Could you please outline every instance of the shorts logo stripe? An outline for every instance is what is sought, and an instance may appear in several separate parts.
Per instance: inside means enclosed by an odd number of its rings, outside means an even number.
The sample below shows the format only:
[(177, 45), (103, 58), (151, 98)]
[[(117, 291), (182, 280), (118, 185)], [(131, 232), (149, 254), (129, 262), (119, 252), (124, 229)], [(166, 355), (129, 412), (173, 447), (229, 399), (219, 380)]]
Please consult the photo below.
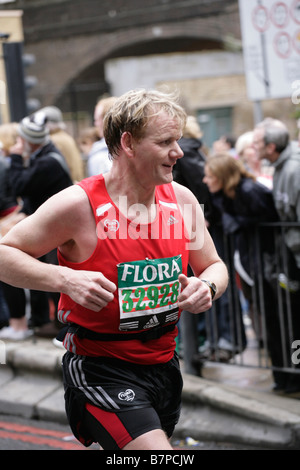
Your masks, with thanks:
[(69, 369), (72, 380), (74, 385), (83, 391), (83, 392), (89, 400), (97, 406), (99, 406), (110, 409), (119, 409), (119, 407), (114, 401), (101, 386), (93, 387), (89, 386), (86, 380), (85, 374), (83, 370), (83, 365), (84, 359), (82, 356), (78, 356), (71, 359)]

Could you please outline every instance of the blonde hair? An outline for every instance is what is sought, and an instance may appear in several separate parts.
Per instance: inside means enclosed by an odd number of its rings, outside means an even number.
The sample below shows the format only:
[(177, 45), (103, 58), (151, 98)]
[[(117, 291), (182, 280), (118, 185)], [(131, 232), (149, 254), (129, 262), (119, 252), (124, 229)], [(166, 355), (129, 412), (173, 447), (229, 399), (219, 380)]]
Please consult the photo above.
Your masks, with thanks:
[(249, 131), (239, 136), (236, 142), (235, 148), (238, 155), (238, 156), (242, 157), (245, 150), (247, 148), (252, 145), (253, 141), (253, 131)]
[(112, 96), (108, 97), (107, 97), (99, 99), (95, 107), (95, 109), (101, 107), (102, 109), (102, 116), (104, 117), (113, 104), (116, 102), (117, 98), (118, 97)]
[(18, 123), (7, 123), (0, 125), (0, 141), (1, 149), (5, 155), (9, 155), (10, 151), (10, 149), (16, 142), (18, 135)]
[(197, 120), (194, 116), (189, 115), (188, 117), (187, 115), (186, 125), (183, 132), (183, 137), (186, 138), (201, 138), (203, 134)]
[(177, 102), (177, 95), (165, 93), (157, 90), (151, 90), (139, 89), (130, 91), (118, 98), (115, 103), (108, 111), (104, 119), (104, 135), (107, 146), (111, 155), (118, 155), (120, 147), (121, 136), (125, 132), (130, 132), (133, 137), (138, 140), (142, 138), (144, 134), (146, 126), (150, 118), (158, 115), (162, 112), (166, 112), (170, 117), (178, 119), (182, 129), (185, 127), (186, 119), (186, 114), (183, 108)]
[(236, 159), (227, 153), (218, 153), (207, 158), (205, 166), (209, 168), (212, 174), (221, 182), (223, 193), (228, 197), (232, 199), (235, 197), (237, 187), (243, 177), (251, 178), (253, 180), (257, 179), (252, 173), (248, 172), (241, 160)]

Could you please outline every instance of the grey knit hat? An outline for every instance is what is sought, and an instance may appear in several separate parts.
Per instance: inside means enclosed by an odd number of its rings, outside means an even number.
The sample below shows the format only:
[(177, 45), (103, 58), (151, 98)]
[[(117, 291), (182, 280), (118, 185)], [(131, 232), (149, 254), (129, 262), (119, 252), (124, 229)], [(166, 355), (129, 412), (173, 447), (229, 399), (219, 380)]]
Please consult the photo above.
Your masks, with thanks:
[(39, 112), (43, 112), (44, 113), (46, 117), (48, 122), (58, 123), (63, 122), (63, 118), (62, 113), (60, 109), (54, 106), (47, 106), (45, 107), (40, 109)]
[(48, 139), (49, 131), (46, 126), (46, 117), (43, 113), (39, 113), (23, 118), (19, 125), (18, 130), (19, 135), (25, 140), (33, 144), (41, 144), (46, 143)]

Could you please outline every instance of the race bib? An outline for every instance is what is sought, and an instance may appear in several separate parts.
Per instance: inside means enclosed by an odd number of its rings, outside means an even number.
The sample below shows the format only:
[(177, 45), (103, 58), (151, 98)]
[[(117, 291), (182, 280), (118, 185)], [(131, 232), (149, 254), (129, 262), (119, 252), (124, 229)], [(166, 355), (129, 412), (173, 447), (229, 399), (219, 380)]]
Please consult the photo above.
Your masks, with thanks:
[(181, 255), (173, 257), (160, 259), (148, 259), (118, 264), (118, 290), (120, 314), (120, 323), (119, 330), (124, 331), (145, 330), (160, 325), (176, 321), (179, 313), (178, 304), (178, 296), (180, 292), (180, 284), (178, 280), (179, 273), (182, 273), (182, 264)]

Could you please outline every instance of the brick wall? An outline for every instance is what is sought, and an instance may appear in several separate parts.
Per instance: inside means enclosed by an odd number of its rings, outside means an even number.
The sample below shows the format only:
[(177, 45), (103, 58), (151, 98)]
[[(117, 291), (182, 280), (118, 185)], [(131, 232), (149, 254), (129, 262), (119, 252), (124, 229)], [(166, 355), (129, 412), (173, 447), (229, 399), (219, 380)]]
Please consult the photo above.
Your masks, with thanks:
[[(238, 0), (147, 0), (143, 2), (137, 0), (43, 0), (17, 0), (13, 3), (0, 5), (2, 9), (24, 9), (23, 19), (25, 38), (25, 51), (36, 55), (36, 64), (27, 72), (38, 77), (39, 85), (30, 93), (41, 100), (42, 105), (57, 103), (68, 85), (82, 77), (87, 77), (87, 69), (90, 83), (103, 80), (104, 72), (104, 62), (113, 57), (129, 56), (169, 52), (183, 52), (224, 49), (228, 36), (239, 40), (241, 36), (239, 19)], [(191, 108), (228, 105), (233, 107), (233, 130), (237, 135), (252, 126), (253, 118), (253, 105), (247, 99), (244, 75), (232, 75), (225, 77), (214, 77), (180, 81), (176, 83), (182, 91), (183, 97)], [(263, 112), (275, 116), (280, 109), (280, 117), (288, 120), (293, 128), (294, 123), (292, 118), (293, 106), (290, 99), (263, 102)], [(93, 113), (92, 104), (97, 92), (89, 101), (89, 112)], [(64, 101), (68, 107), (69, 96)]]
[(67, 37), (72, 35), (100, 33), (134, 27), (138, 25), (160, 24), (160, 23), (184, 21), (189, 18), (199, 17), (200, 18), (217, 17), (228, 11), (232, 6), (236, 8), (237, 2), (236, 0), (148, 0), (142, 2), (138, 0), (60, 0), (51, 1), (47, 0), (28, 0), (26, 1), (18, 0), (13, 4), (13, 8), (24, 9), (24, 25), (26, 38), (30, 43), (42, 40), (59, 37)]

